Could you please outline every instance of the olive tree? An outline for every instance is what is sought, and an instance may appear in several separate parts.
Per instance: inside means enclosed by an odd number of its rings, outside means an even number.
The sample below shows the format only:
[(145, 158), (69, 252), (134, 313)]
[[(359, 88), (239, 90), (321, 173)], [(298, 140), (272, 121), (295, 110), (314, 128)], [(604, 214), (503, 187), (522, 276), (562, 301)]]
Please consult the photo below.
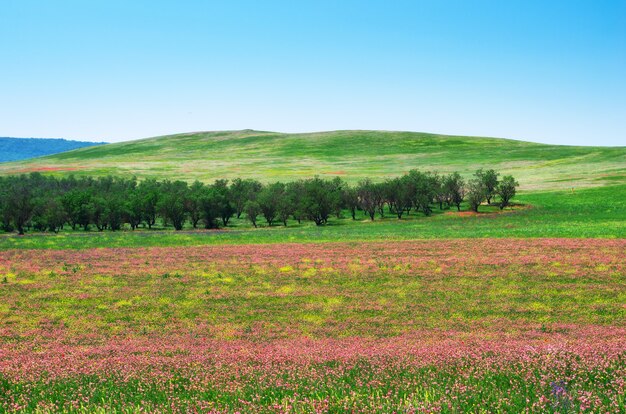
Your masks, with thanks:
[(466, 197), (472, 211), (477, 212), (480, 205), (486, 198), (486, 188), (483, 182), (480, 178), (477, 177), (472, 179), (468, 183)]
[(496, 189), (496, 193), (500, 198), (500, 204), (499, 204), (501, 211), (505, 207), (509, 205), (511, 199), (515, 196), (516, 192), (516, 188), (520, 184), (510, 175), (503, 177)]

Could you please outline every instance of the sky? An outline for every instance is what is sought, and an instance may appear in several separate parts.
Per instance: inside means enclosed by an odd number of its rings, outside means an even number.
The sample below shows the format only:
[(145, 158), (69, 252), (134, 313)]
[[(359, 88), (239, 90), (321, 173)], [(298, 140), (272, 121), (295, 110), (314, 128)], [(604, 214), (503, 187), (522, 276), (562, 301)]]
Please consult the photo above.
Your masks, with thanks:
[(61, 138), (113, 142), (192, 131), (253, 129), (286, 132), (303, 132), (348, 129), (401, 130), (509, 138), (548, 143), (580, 145), (626, 145), (626, 1), (557, 1), (340, 0), (236, 1), (0, 0), (0, 136)]

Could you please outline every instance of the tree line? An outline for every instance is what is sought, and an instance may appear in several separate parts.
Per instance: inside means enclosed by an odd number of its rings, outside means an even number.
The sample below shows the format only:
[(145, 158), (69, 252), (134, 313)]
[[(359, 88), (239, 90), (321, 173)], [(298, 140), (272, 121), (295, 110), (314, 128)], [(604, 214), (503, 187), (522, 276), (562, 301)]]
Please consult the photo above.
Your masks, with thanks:
[(133, 230), (141, 226), (151, 228), (158, 223), (180, 230), (188, 223), (194, 228), (202, 227), (210, 229), (228, 226), (231, 218), (245, 216), (255, 228), (262, 219), (269, 225), (280, 223), (286, 226), (289, 218), (300, 222), (307, 220), (323, 226), (332, 216), (341, 217), (342, 212), (347, 210), (354, 221), (360, 212), (372, 220), (390, 213), (399, 219), (412, 213), (429, 216), (435, 208), (444, 209), (455, 208), (460, 211), (462, 202), (467, 202), (471, 210), (477, 212), (481, 203), (497, 203), (502, 210), (515, 195), (518, 184), (512, 176), (501, 176), (496, 171), (479, 169), (467, 182), (459, 173), (442, 174), (412, 170), (407, 174), (380, 182), (365, 179), (354, 185), (350, 185), (338, 177), (331, 179), (317, 177), (284, 183), (280, 182), (265, 184), (253, 179), (216, 180), (213, 184), (180, 181), (110, 177), (68, 177), (60, 178), (34, 173), (24, 175), (0, 177), (0, 229), (6, 232), (16, 231), (21, 234), (28, 230), (58, 232), (66, 226), (76, 229), (119, 230), (127, 225)]

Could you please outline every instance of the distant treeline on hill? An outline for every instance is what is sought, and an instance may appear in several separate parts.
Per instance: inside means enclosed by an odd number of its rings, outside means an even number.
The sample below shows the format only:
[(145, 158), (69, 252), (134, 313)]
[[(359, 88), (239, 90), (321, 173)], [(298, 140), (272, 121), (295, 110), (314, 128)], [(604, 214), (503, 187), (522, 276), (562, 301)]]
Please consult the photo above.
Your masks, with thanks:
[(62, 139), (34, 138), (10, 138), (0, 137), (0, 162), (14, 161), (37, 157), (59, 153), (90, 146), (99, 145), (103, 143), (75, 141)]
[(190, 185), (183, 181), (168, 181), (127, 179), (116, 177), (88, 178), (57, 178), (35, 173), (27, 175), (0, 177), (0, 228), (7, 232), (16, 230), (21, 234), (28, 230), (57, 232), (65, 226), (87, 230), (93, 225), (99, 230), (120, 230), (127, 224), (134, 230), (140, 226), (153, 227), (160, 218), (164, 225), (170, 225), (180, 231), (188, 221), (195, 229), (200, 225), (208, 229), (228, 226), (230, 218), (244, 216), (256, 227), (260, 216), (270, 225), (279, 222), (286, 226), (289, 219), (314, 221), (316, 225), (324, 225), (332, 215), (340, 217), (342, 210), (348, 210), (353, 220), (360, 210), (373, 221), (378, 214), (383, 218), (386, 211), (400, 218), (411, 213), (430, 215), (434, 208), (445, 209), (456, 207), (458, 211), (465, 200), (476, 213), (483, 202), (497, 202), (501, 209), (507, 206), (514, 196), (518, 184), (512, 176), (501, 177), (496, 171), (479, 169), (467, 182), (457, 172), (447, 175), (411, 170), (408, 174), (378, 183), (365, 179), (353, 187), (338, 177), (333, 179), (314, 178), (285, 183), (278, 182), (266, 184), (250, 179), (217, 180), (210, 186), (197, 181)]

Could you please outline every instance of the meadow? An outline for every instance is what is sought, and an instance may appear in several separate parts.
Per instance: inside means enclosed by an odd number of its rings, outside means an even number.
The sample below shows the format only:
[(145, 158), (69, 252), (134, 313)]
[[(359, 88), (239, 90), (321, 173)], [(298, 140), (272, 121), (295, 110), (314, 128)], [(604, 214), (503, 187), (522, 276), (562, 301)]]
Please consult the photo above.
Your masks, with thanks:
[(491, 411), (618, 412), (626, 409), (626, 330), (624, 240), (588, 239), (463, 239), (434, 241), (301, 244), (71, 250), (7, 250), (0, 254), (0, 272), (6, 277), (1, 289), (3, 346), (0, 352), (0, 384), (3, 394), (0, 407), (6, 411), (199, 412), (392, 412), (454, 412)]
[(318, 413), (329, 412), (482, 413), (614, 413), (626, 411), (626, 156), (624, 148), (553, 146), (487, 138), (449, 137), (429, 134), (359, 131), (301, 134), (239, 131), (177, 135), (95, 147), (22, 162), (0, 164), (1, 175), (33, 171), (56, 175), (135, 174), (139, 177), (202, 179), (253, 177), (265, 182), (335, 174), (354, 184), (364, 176), (394, 177), (412, 168), (473, 173), (476, 166), (489, 165), (520, 180), (521, 188), (511, 207), (481, 206), (480, 213), (435, 209), (430, 217), (414, 213), (399, 220), (391, 214), (370, 222), (361, 211), (353, 222), (347, 211), (322, 226), (291, 220), (286, 225), (252, 227), (248, 220), (232, 218), (229, 227), (216, 230), (174, 229), (162, 226), (101, 232), (64, 229), (59, 233), (0, 234), (0, 412), (201, 413)]
[(411, 132), (377, 131), (338, 131), (296, 134), (244, 130), (236, 131), (202, 132), (182, 134), (97, 146), (19, 162), (0, 164), (0, 175), (17, 174), (35, 171), (61, 176), (72, 174), (79, 176), (133, 175), (142, 178), (174, 179), (209, 182), (216, 179), (253, 178), (263, 182), (292, 181), (317, 175), (324, 177), (338, 176), (352, 184), (366, 177), (375, 177), (379, 180), (404, 174), (412, 169), (439, 171), (446, 174), (457, 170), (467, 177), (481, 167), (492, 168), (506, 175), (513, 175), (520, 182), (522, 190), (547, 190), (595, 187), (619, 183), (626, 184), (626, 147), (583, 147), (541, 144), (497, 138), (453, 136)]

